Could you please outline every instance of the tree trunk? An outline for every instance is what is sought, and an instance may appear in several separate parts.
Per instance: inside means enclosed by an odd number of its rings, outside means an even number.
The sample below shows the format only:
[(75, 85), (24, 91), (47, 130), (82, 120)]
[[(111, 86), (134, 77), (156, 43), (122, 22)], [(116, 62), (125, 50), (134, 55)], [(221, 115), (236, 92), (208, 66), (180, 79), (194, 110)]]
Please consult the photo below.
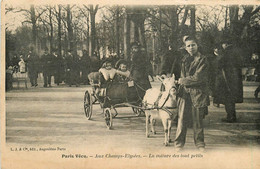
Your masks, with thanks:
[(120, 30), (119, 23), (119, 7), (117, 7), (116, 10), (116, 22), (115, 26), (116, 30), (116, 51), (118, 58), (120, 55), (120, 32), (119, 28)]
[(177, 42), (178, 36), (177, 37), (178, 24), (177, 9), (178, 7), (176, 6), (174, 6), (169, 9), (169, 10), (171, 22), (171, 36), (170, 41), (172, 48), (175, 48), (172, 50), (177, 50), (177, 44), (178, 40)]
[(228, 7), (226, 5), (225, 9), (226, 7), (225, 16), (225, 21), (224, 30), (226, 31), (227, 30), (227, 26), (228, 16)]
[(159, 31), (158, 29), (159, 37), (159, 43), (158, 41), (159, 45), (158, 43), (160, 53), (162, 49), (162, 12), (160, 7), (159, 9)]
[(130, 60), (130, 22), (129, 15), (127, 9), (126, 10), (124, 21), (124, 58), (128, 60), (129, 58)]
[(146, 44), (145, 35), (144, 20), (144, 18), (139, 24), (139, 37), (141, 45), (146, 49), (147, 49)]
[[(89, 24), (89, 14), (88, 12), (87, 19), (87, 32), (86, 43), (86, 47), (89, 52), (89, 36), (90, 31)], [(91, 53), (89, 53), (89, 54), (90, 54)]]
[(60, 57), (62, 53), (61, 50), (62, 50), (61, 47), (61, 28), (62, 30), (61, 25), (61, 5), (58, 5), (58, 19), (57, 17), (58, 25), (58, 53)]
[(98, 9), (98, 5), (95, 6), (95, 10), (93, 6), (94, 5), (90, 5), (90, 12), (89, 10), (90, 16), (90, 22), (91, 26), (90, 30), (91, 30), (90, 34), (90, 38), (89, 49), (90, 56), (93, 56), (94, 52), (96, 48), (96, 43), (95, 45), (96, 39), (96, 35), (95, 20), (96, 13)]
[(72, 20), (70, 5), (67, 5), (67, 22), (68, 38), (68, 42), (69, 50), (74, 51), (72, 52), (76, 52), (74, 50), (74, 44), (73, 35)]
[(131, 16), (131, 18), (134, 24), (134, 36), (135, 34), (134, 39), (135, 41), (139, 41), (143, 48), (144, 47), (146, 50), (145, 34), (144, 24), (145, 18), (145, 12), (144, 10), (146, 9), (132, 9), (133, 13)]
[(37, 48), (37, 33), (36, 20), (35, 9), (34, 5), (31, 5), (30, 8), (31, 17), (32, 27), (32, 33), (33, 45), (36, 50)]
[(183, 30), (185, 23), (187, 19), (189, 8), (190, 7), (186, 7), (185, 10), (183, 18), (181, 24), (181, 30)]
[(52, 7), (50, 7), (49, 10), (49, 17), (50, 31), (50, 53), (52, 53), (53, 49), (53, 31), (52, 16)]
[(238, 21), (238, 14), (239, 10), (238, 5), (232, 5), (234, 6), (230, 6), (229, 9), (230, 25), (230, 31), (231, 35), (235, 35), (236, 34), (235, 29), (236, 26)]
[(191, 15), (190, 23), (191, 27), (191, 34), (194, 35), (195, 35), (196, 31), (196, 21), (195, 12), (196, 10), (194, 5), (192, 5), (190, 9)]

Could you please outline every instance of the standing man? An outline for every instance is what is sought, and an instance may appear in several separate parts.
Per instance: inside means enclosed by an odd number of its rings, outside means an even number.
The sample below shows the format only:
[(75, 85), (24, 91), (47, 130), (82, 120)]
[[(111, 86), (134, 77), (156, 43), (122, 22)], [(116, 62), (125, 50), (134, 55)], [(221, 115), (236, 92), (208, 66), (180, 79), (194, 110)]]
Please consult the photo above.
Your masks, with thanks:
[(91, 64), (90, 68), (91, 72), (98, 72), (101, 66), (100, 59), (97, 55), (95, 51), (93, 55), (93, 56), (90, 57), (91, 63)]
[(48, 49), (46, 46), (44, 53), (41, 58), (42, 60), (43, 75), (44, 79), (44, 86), (42, 87), (47, 87), (47, 83), (49, 86), (50, 88), (51, 86), (51, 78), (53, 71), (52, 72), (53, 68), (53, 64), (54, 62), (53, 55), (52, 55), (48, 53)]
[(82, 74), (81, 81), (82, 81), (84, 85), (89, 84), (88, 78), (88, 74), (91, 72), (90, 67), (91, 69), (90, 65), (91, 67), (91, 60), (88, 54), (88, 51), (87, 50), (83, 50), (83, 54), (81, 62), (81, 66)]
[(53, 61), (54, 59), (53, 65), (54, 73), (53, 71), (54, 75), (54, 83), (58, 85), (61, 83), (62, 83), (62, 76), (64, 72), (63, 69), (63, 58), (57, 54), (57, 50), (53, 50)]
[(162, 63), (162, 68), (161, 75), (164, 76), (170, 76), (174, 73), (176, 79), (179, 79), (180, 75), (180, 71), (181, 71), (180, 67), (181, 59), (181, 54), (177, 50), (173, 50), (171, 46), (169, 46), (169, 50), (164, 54), (164, 59)]
[(77, 88), (79, 85), (80, 75), (79, 64), (79, 60), (77, 56), (78, 55), (72, 55), (71, 51), (69, 51), (66, 57), (66, 82), (69, 86), (70, 87), (74, 84), (75, 84)]
[(203, 119), (208, 112), (208, 106), (210, 103), (209, 99), (208, 78), (208, 64), (205, 56), (201, 55), (198, 49), (197, 39), (187, 36), (184, 40), (185, 48), (188, 53), (184, 56), (181, 62), (181, 73), (178, 82), (180, 86), (178, 93), (178, 102), (177, 100), (178, 108), (178, 119), (176, 135), (175, 142), (175, 146), (177, 151), (181, 151), (183, 148), (185, 143), (187, 130), (188, 126), (193, 126), (194, 136), (194, 141), (195, 145), (201, 152), (205, 152), (204, 132), (203, 123)]
[(131, 67), (130, 72), (131, 72), (130, 76), (136, 83), (139, 87), (136, 88), (138, 89), (137, 92), (142, 100), (144, 96), (146, 91), (147, 90), (152, 87), (151, 86), (148, 76), (147, 70), (147, 66), (148, 66), (146, 57), (145, 52), (142, 52), (140, 46), (137, 42), (133, 42), (131, 46), (132, 46), (131, 65)]
[(39, 62), (38, 58), (34, 52), (33, 53), (33, 49), (31, 49), (28, 54), (26, 60), (25, 60), (27, 64), (27, 67), (28, 75), (30, 79), (31, 87), (35, 86), (34, 87), (38, 86), (37, 82), (38, 74), (38, 62)]
[(243, 101), (243, 95), (242, 72), (242, 60), (239, 53), (235, 50), (233, 45), (228, 41), (224, 41), (222, 44), (222, 49), (219, 53), (216, 60), (217, 60), (217, 71), (216, 75), (215, 88), (213, 96), (214, 97), (213, 102), (213, 103), (218, 104), (223, 104), (225, 105), (225, 109), (227, 113), (227, 117), (221, 120), (225, 122), (231, 123), (236, 122), (236, 118), (235, 103), (242, 103)]

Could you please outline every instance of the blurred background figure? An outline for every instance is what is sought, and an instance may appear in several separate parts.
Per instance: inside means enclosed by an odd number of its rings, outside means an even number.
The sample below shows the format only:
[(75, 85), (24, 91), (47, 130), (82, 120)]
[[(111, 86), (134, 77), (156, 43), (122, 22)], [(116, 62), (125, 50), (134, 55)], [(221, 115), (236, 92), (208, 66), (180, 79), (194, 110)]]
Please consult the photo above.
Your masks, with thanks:
[(99, 68), (101, 67), (101, 63), (99, 57), (98, 57), (96, 52), (94, 52), (93, 56), (90, 57), (91, 61), (90, 71), (93, 72), (98, 72)]
[(14, 73), (17, 73), (19, 70), (19, 65), (18, 64), (20, 60), (20, 56), (19, 58), (16, 54), (12, 57), (11, 61), (11, 65), (13, 68)]
[(38, 86), (37, 80), (38, 76), (39, 59), (37, 55), (34, 52), (33, 47), (28, 53), (26, 60), (25, 59), (27, 66), (28, 72), (28, 76), (30, 80), (31, 86), (31, 87), (35, 86), (34, 87)]
[(42, 87), (47, 87), (47, 84), (50, 88), (51, 86), (51, 78), (53, 73), (54, 57), (53, 55), (49, 54), (48, 49), (46, 46), (44, 53), (41, 58), (42, 64), (42, 68), (44, 80), (44, 86)]
[(139, 43), (135, 42), (134, 41), (131, 45), (132, 52), (131, 55), (131, 64), (130, 73), (131, 71), (130, 77), (136, 82), (139, 87), (136, 88), (138, 89), (137, 91), (141, 99), (143, 99), (145, 93), (151, 86), (148, 76), (147, 69), (147, 58), (146, 53), (141, 50), (141, 47)]
[(19, 66), (19, 72), (22, 73), (26, 73), (26, 64), (24, 60), (22, 54), (20, 57), (20, 60), (18, 64)]
[(53, 52), (53, 67), (54, 83), (58, 85), (61, 83), (62, 83), (62, 77), (64, 73), (64, 60), (61, 55), (60, 57), (57, 52), (58, 51), (54, 49)]
[(13, 73), (13, 69), (12, 66), (10, 66), (6, 68), (6, 77), (5, 86), (5, 90), (8, 91), (12, 89), (14, 87), (12, 85), (13, 81), (12, 77)]
[(81, 81), (84, 85), (89, 84), (88, 75), (91, 71), (91, 59), (89, 55), (87, 50), (83, 50), (83, 55), (81, 61), (81, 66), (80, 64), (82, 73), (81, 77)]
[(70, 88), (72, 85), (76, 85), (77, 88), (79, 85), (80, 77), (80, 73), (79, 60), (78, 56), (74, 54), (73, 56), (71, 51), (70, 50), (67, 54), (66, 59), (65, 57), (66, 67), (66, 82), (69, 86)]
[(237, 118), (236, 117), (235, 104), (238, 103), (242, 103), (243, 101), (243, 95), (242, 72), (242, 60), (239, 53), (238, 52), (237, 48), (231, 44), (231, 41), (227, 40), (226, 40), (222, 42), (222, 48), (219, 52), (217, 56), (217, 68), (215, 86), (213, 97), (214, 97), (213, 102), (213, 103), (218, 104), (223, 104), (225, 105), (225, 109), (227, 113), (227, 117), (222, 119), (223, 122), (227, 122), (231, 123), (236, 122)]

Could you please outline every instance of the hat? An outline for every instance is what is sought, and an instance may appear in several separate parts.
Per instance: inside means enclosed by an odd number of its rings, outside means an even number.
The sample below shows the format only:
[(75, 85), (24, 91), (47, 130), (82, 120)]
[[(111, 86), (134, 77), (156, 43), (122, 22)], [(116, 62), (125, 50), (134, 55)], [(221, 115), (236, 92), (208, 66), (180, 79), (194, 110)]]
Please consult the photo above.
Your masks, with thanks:
[(117, 61), (115, 65), (115, 68), (118, 69), (121, 64), (127, 65), (128, 67), (128, 62), (126, 60), (122, 59), (121, 59)]

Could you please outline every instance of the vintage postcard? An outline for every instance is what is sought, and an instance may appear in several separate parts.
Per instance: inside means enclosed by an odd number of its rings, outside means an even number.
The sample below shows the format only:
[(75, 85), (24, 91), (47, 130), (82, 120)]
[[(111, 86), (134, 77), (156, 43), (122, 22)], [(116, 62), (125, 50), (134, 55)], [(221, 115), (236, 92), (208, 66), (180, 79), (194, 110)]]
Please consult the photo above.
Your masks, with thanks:
[(1, 105), (1, 168), (6, 169), (125, 169), (140, 168), (163, 169), (196, 169), (260, 169), (260, 85), (260, 1), (187, 1), (151, 0), (129, 1), (92, 1), (76, 0), (78, 1), (2, 0), (1, 5)]

